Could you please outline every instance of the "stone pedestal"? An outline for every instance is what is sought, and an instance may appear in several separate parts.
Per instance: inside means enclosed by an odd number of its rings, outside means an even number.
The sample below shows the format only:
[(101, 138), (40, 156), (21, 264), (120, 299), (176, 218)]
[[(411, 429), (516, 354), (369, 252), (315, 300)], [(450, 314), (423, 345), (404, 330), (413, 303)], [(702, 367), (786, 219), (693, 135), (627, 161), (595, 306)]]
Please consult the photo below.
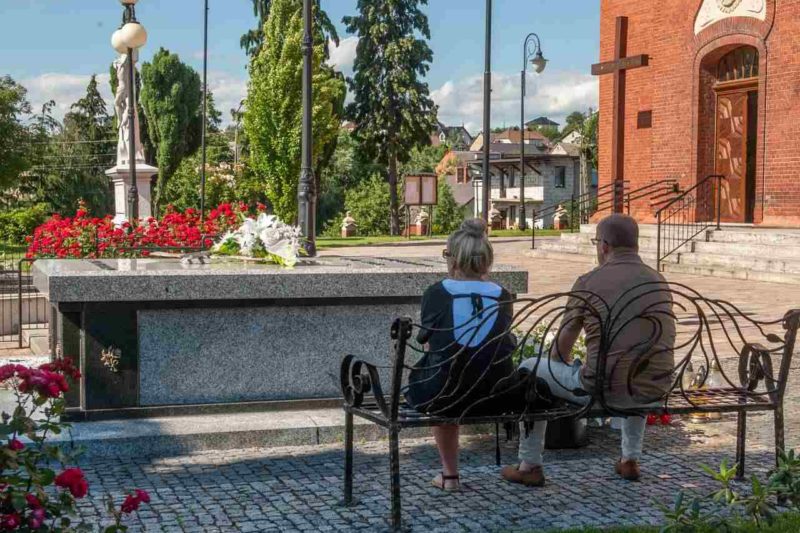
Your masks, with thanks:
[[(446, 276), (446, 264), (442, 259), (326, 258), (302, 263), (293, 269), (214, 258), (210, 264), (186, 265), (176, 259), (40, 260), (33, 265), (34, 284), (53, 304), (52, 338), (57, 339), (65, 356), (79, 357), (82, 376), (78, 393), (68, 399), (70, 417), (78, 418), (110, 413), (149, 413), (174, 405), (186, 410), (221, 404), (234, 409), (243, 402), (266, 402), (339, 398), (338, 374), (342, 357), (349, 353), (365, 356), (381, 365), (389, 365), (392, 345), (389, 332), (394, 319), (404, 316), (417, 317), (424, 289)], [(491, 277), (515, 294), (528, 292), (527, 271), (497, 265)], [(118, 367), (109, 367), (103, 353), (119, 354)]]
[(563, 206), (559, 205), (558, 210), (554, 213), (554, 217), (553, 224), (555, 230), (564, 230), (569, 229), (569, 215), (567, 211)]
[[(131, 219), (128, 203), (128, 192), (131, 186), (130, 171), (128, 165), (118, 165), (104, 172), (112, 180), (114, 191), (115, 218)], [(143, 162), (136, 162), (136, 180), (138, 192), (138, 212), (139, 218), (146, 218), (152, 216), (152, 199), (151, 183), (152, 177), (158, 174), (158, 169)]]
[(345, 218), (343, 220), (341, 228), (341, 234), (342, 238), (348, 238), (357, 236), (357, 225), (350, 212), (348, 211)]
[(489, 213), (490, 225), (490, 230), (499, 230), (503, 229), (503, 222), (502, 215), (499, 210), (494, 207), (492, 207)]

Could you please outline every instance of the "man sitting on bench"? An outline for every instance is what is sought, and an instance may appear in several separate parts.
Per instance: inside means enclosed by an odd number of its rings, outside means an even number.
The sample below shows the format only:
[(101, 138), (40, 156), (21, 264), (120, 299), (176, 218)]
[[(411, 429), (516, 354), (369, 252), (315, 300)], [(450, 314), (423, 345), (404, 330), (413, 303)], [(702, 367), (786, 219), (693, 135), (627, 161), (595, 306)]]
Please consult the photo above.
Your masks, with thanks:
[[(609, 338), (613, 339), (608, 350), (604, 388), (608, 406), (622, 409), (642, 408), (659, 402), (672, 386), (674, 360), (675, 322), (672, 313), (672, 300), (663, 276), (643, 263), (638, 253), (638, 224), (628, 215), (614, 214), (603, 219), (597, 226), (595, 240), (599, 266), (576, 281), (572, 291), (582, 295), (571, 297), (549, 355), (525, 360), (521, 366), (545, 381), (553, 395), (573, 403), (586, 405), (596, 397), (595, 389), (597, 361), (601, 339), (601, 321), (613, 320)], [(502, 477), (511, 482), (531, 486), (543, 486), (545, 482), (542, 460), (547, 422), (536, 422), (529, 432), (521, 431), (518, 465), (503, 467)], [(625, 480), (638, 480), (646, 418), (639, 416), (627, 416), (622, 424), (622, 454), (614, 469)], [(586, 333), (587, 359), (582, 365), (572, 361), (570, 354), (582, 328)], [(610, 318), (606, 303), (611, 309)]]

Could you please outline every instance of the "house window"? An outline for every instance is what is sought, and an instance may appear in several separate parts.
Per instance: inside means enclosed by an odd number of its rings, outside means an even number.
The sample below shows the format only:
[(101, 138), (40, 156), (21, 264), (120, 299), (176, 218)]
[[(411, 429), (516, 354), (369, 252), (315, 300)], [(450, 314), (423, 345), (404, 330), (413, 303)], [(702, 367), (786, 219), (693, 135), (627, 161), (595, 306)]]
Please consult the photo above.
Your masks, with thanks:
[(469, 180), (469, 173), (467, 167), (457, 167), (456, 172), (456, 179), (457, 183), (467, 183)]
[(566, 167), (555, 167), (555, 188), (566, 188)]

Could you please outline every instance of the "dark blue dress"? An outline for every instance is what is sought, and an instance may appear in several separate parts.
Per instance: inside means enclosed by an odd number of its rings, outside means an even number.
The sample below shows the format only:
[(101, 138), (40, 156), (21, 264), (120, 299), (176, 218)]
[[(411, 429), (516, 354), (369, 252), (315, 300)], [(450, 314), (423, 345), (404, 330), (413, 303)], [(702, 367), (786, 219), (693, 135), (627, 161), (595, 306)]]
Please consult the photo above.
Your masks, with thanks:
[(409, 374), (406, 398), (409, 404), (421, 412), (449, 417), (476, 416), (487, 414), (498, 414), (514, 408), (500, 391), (509, 385), (515, 370), (511, 355), (515, 348), (515, 340), (509, 331), (513, 318), (513, 311), (510, 304), (511, 296), (505, 289), (493, 282), (445, 280), (428, 288), (423, 297), (421, 316), (421, 328), (417, 337), (418, 343), (429, 346), (424, 355), (413, 367)]

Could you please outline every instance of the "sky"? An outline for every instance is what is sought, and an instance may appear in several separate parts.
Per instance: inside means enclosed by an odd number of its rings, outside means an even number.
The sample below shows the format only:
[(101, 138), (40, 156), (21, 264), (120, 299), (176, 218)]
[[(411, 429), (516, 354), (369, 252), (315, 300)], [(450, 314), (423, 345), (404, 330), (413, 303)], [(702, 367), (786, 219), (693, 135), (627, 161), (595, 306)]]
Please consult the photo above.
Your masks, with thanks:
[[(492, 104), (493, 127), (519, 123), (520, 73), (522, 66), (522, 44), (527, 33), (537, 32), (549, 65), (540, 76), (528, 72), (527, 119), (543, 115), (562, 123), (571, 111), (598, 107), (598, 80), (590, 75), (590, 65), (599, 59), (599, 0), (494, 0), (492, 58), (493, 83)], [(122, 8), (117, 0), (0, 0), (0, 76), (8, 74), (28, 89), (28, 97), (35, 109), (50, 99), (56, 100), (59, 117), (83, 94), (91, 73), (97, 74), (104, 97), (111, 102), (107, 71), (116, 54), (110, 46), (110, 36), (120, 23)], [(485, 0), (429, 0), (427, 8), (434, 59), (426, 80), (439, 110), (439, 119), (447, 125), (464, 125), (473, 133), (481, 130)], [(247, 57), (239, 46), (240, 35), (255, 25), (251, 0), (210, 0), (209, 37), (209, 86), (226, 121), (247, 93)], [(202, 68), (203, 24), (203, 0), (138, 0), (137, 16), (150, 35), (140, 57), (146, 62), (161, 46), (175, 53), (200, 72)], [(347, 75), (351, 74), (357, 41), (346, 32), (341, 17), (356, 13), (357, 0), (322, 0), (322, 5), (340, 32), (340, 46), (332, 50), (331, 61)]]

